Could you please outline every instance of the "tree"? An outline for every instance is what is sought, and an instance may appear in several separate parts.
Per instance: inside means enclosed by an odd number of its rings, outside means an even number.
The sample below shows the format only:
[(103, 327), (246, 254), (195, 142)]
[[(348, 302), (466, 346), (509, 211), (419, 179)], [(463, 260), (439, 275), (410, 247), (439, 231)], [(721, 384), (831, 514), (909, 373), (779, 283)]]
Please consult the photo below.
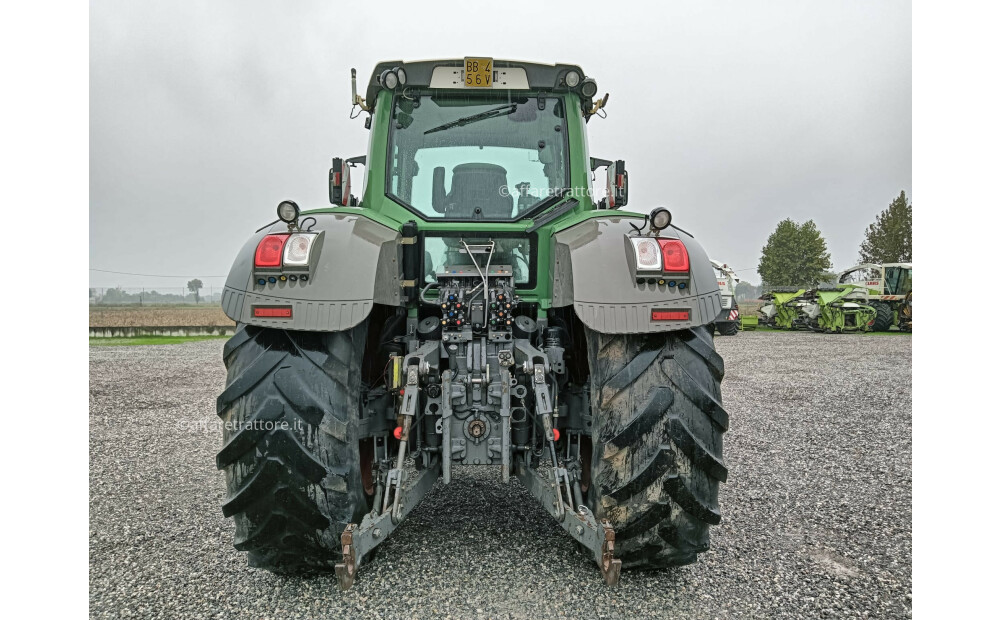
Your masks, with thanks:
[(759, 298), (762, 291), (760, 286), (757, 286), (745, 281), (742, 281), (737, 284), (734, 292), (736, 297), (737, 301), (745, 301)]
[(903, 190), (900, 195), (891, 202), (888, 208), (880, 213), (873, 224), (868, 226), (860, 250), (860, 263), (881, 263), (912, 262), (912, 204), (908, 200)]
[(812, 219), (800, 225), (788, 218), (779, 223), (763, 248), (758, 270), (765, 286), (815, 286), (824, 280), (827, 271), (832, 265), (826, 243)]
[(187, 288), (195, 294), (195, 302), (198, 303), (199, 301), (199, 289), (203, 287), (203, 284), (200, 279), (193, 279), (187, 283)]

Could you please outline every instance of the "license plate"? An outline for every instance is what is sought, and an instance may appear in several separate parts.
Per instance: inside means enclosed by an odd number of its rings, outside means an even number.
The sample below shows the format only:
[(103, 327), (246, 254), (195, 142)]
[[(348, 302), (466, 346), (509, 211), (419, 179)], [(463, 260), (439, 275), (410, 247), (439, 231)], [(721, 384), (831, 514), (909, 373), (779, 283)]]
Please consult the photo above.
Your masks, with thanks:
[(493, 83), (493, 63), (492, 58), (474, 58), (466, 57), (465, 61), (464, 82), (466, 87), (477, 88), (491, 88)]

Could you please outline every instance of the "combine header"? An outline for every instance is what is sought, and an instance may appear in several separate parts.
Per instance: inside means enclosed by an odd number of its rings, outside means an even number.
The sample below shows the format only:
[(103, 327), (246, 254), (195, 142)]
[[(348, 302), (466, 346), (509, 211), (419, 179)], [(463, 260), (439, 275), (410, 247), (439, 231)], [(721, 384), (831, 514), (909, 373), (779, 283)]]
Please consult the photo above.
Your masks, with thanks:
[(767, 302), (760, 309), (765, 326), (780, 329), (800, 329), (828, 333), (839, 333), (871, 330), (877, 315), (876, 310), (865, 303), (866, 293), (865, 287), (849, 284), (843, 284), (833, 287), (820, 287), (808, 290), (804, 289), (778, 288), (762, 296)]

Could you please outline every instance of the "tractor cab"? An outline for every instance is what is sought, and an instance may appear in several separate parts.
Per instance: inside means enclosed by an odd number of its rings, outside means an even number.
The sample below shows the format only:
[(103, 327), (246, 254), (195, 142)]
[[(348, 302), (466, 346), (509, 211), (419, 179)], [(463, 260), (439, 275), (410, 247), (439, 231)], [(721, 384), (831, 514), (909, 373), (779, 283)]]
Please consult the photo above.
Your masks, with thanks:
[[(597, 84), (576, 65), (548, 65), (477, 58), (458, 60), (380, 63), (371, 74), (364, 97), (357, 92), (356, 73), (352, 69), (353, 113), (366, 114), (365, 125), (371, 132), (368, 156), (334, 160), (330, 174), (331, 202), (340, 206), (360, 205), (402, 221), (413, 218), (423, 223), (472, 222), (522, 223), (571, 198), (574, 213), (602, 207), (621, 208), (628, 202), (624, 162), (592, 159), (586, 153), (585, 123), (606, 106), (608, 95), (596, 100)], [(607, 168), (612, 192), (609, 198), (592, 201), (591, 174), (599, 167)], [(366, 166), (366, 181), (361, 199), (350, 196), (350, 171), (361, 162)]]
[(886, 264), (884, 267), (884, 295), (904, 297), (912, 290), (912, 264)]
[(863, 286), (867, 291), (870, 297), (883, 301), (896, 301), (905, 297), (912, 287), (912, 263), (888, 263), (884, 264), (861, 264), (840, 273), (837, 281), (842, 284), (853, 284)]

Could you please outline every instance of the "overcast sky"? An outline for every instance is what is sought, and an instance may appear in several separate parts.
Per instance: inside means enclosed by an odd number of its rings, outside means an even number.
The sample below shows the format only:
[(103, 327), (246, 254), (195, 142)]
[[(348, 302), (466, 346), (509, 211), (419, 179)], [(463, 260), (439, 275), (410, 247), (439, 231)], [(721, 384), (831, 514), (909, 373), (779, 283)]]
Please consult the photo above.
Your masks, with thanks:
[(610, 95), (607, 118), (590, 120), (591, 155), (626, 160), (630, 178), (630, 210), (670, 207), (676, 224), (698, 237), (711, 256), (741, 270), (740, 276), (756, 283), (760, 250), (779, 219), (815, 220), (827, 240), (836, 269), (855, 264), (864, 229), (902, 189), (911, 194), (911, 10), (908, 1), (846, 2), (757, 1), (647, 3), (658, 15), (620, 2), (574, 2), (559, 10), (542, 3), (463, 3), (432, 9), (420, 2), (392, 3), (95, 0), (91, 2), (90, 268), (182, 276), (175, 279), (90, 273), (90, 286), (182, 286), (193, 275), (218, 289), (242, 243), (257, 228), (272, 220), (277, 202), (289, 197), (305, 208), (328, 206), (326, 181), (330, 157), (364, 154), (368, 136), (361, 119), (349, 120), (351, 66), (364, 84), (377, 60), (479, 57), (577, 63)]

